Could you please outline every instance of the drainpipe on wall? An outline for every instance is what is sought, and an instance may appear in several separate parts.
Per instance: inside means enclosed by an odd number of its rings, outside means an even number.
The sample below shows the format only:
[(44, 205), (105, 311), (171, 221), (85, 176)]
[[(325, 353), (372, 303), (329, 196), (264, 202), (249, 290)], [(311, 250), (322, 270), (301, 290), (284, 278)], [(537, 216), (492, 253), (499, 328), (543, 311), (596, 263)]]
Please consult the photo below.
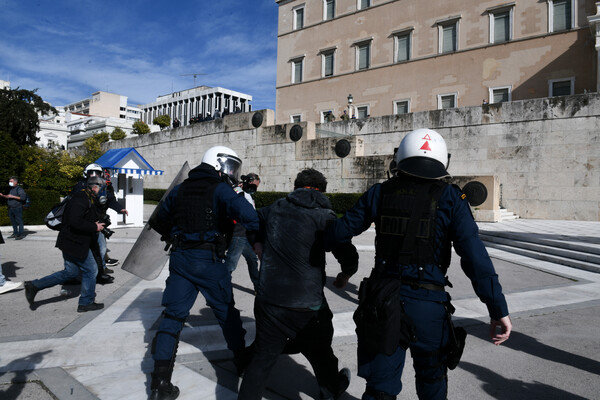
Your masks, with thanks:
[(596, 82), (596, 92), (600, 92), (600, 2), (596, 2), (596, 15), (588, 16), (588, 20), (592, 34), (595, 38), (595, 46), (597, 54), (597, 62), (596, 67), (597, 71)]

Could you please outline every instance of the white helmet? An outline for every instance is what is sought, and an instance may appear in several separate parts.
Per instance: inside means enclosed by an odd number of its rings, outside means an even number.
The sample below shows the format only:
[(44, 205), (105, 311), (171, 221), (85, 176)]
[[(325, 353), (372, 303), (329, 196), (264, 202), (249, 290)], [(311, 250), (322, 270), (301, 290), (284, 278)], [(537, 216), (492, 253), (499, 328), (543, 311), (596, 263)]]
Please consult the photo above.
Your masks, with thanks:
[(430, 129), (423, 128), (409, 132), (403, 139), (395, 154), (391, 169), (394, 174), (400, 171), (412, 175), (425, 178), (438, 179), (449, 176), (447, 170), (450, 155), (447, 151), (447, 147), (445, 142), (441, 135)]
[(95, 174), (91, 174), (92, 171), (97, 173), (95, 175), (99, 177), (102, 177), (103, 168), (99, 164), (93, 163), (88, 165), (87, 165), (85, 169), (83, 174), (84, 178), (88, 178)]
[(216, 170), (229, 177), (233, 184), (237, 184), (240, 178), (242, 162), (241, 160), (233, 150), (224, 146), (214, 146), (206, 151), (202, 159), (202, 163), (206, 163)]

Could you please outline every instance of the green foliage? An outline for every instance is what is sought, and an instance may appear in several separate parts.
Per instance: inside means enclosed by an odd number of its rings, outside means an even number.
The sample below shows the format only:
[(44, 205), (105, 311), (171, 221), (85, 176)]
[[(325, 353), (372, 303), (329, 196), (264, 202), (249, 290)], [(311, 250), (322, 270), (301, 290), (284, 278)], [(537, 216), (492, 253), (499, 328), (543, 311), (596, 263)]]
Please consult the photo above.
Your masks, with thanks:
[(125, 138), (126, 137), (126, 133), (121, 128), (117, 127), (116, 127), (110, 135), (110, 138), (113, 140), (121, 140)]
[(0, 186), (5, 185), (8, 181), (10, 176), (19, 176), (22, 171), (22, 167), (21, 156), (19, 147), (12, 139), (8, 133), (0, 131)]
[(87, 152), (87, 153), (84, 157), (87, 162), (90, 163), (94, 161), (100, 157), (104, 152), (102, 149), (102, 144), (109, 141), (109, 134), (106, 132), (100, 132), (85, 140), (84, 142), (84, 146)]
[[(60, 202), (60, 195), (57, 191), (31, 188), (26, 190), (27, 195), (31, 198), (31, 206), (23, 211), (24, 225), (45, 225), (44, 218), (48, 213), (52, 207)], [(6, 204), (5, 201), (0, 207), (0, 225), (5, 226), (11, 224)]]
[(332, 208), (336, 214), (343, 214), (355, 204), (363, 193), (325, 193), (329, 199), (332, 205)]
[(153, 124), (158, 125), (162, 131), (165, 128), (170, 126), (171, 120), (171, 119), (169, 115), (162, 115), (155, 117), (153, 120)]
[(166, 189), (156, 189), (144, 188), (144, 202), (148, 201), (159, 202), (166, 191)]
[(31, 91), (17, 88), (15, 89), (0, 89), (0, 130), (8, 133), (14, 142), (18, 145), (34, 145), (37, 140), (36, 134), (39, 130), (39, 121), (38, 112), (45, 116), (51, 113), (58, 114), (57, 110), (47, 103), (45, 103), (41, 97), (35, 94), (37, 89)]
[(21, 152), (24, 163), (24, 169), (20, 178), (20, 182), (26, 190), (33, 188), (57, 191), (62, 194), (67, 194), (75, 184), (82, 176), (85, 161), (83, 157), (72, 158), (67, 151), (45, 149), (33, 146), (35, 147), (24, 147)]
[(24, 220), (24, 224), (29, 225), (44, 225), (44, 218), (48, 213), (52, 207), (60, 202), (60, 193), (56, 191), (32, 188), (27, 190), (27, 194), (31, 197), (31, 206), (23, 212)]
[(132, 133), (137, 135), (141, 135), (146, 134), (151, 132), (149, 127), (145, 122), (141, 121), (135, 121), (132, 126), (133, 128)]
[[(343, 215), (346, 211), (352, 207), (363, 193), (325, 193), (331, 202), (333, 211), (337, 214)], [(286, 192), (269, 192), (257, 191), (254, 196), (255, 204), (257, 209), (271, 205), (273, 203), (280, 198), (284, 198), (290, 193)], [(165, 189), (154, 189), (144, 188), (144, 202), (159, 202), (166, 191)]]
[(269, 192), (257, 191), (254, 196), (255, 204), (257, 209), (268, 206), (280, 198), (284, 198), (290, 193), (286, 192)]

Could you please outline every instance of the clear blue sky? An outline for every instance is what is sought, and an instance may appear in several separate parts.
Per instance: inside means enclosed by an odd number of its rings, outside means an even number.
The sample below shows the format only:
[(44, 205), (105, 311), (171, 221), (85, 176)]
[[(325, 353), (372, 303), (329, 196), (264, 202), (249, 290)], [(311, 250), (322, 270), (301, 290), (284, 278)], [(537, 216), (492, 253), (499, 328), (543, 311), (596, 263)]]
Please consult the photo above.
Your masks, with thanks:
[(60, 106), (89, 97), (94, 92), (100, 90), (128, 96), (128, 102), (134, 105), (154, 102), (157, 96), (194, 87), (194, 77), (182, 74), (205, 73), (196, 78), (196, 85), (218, 86), (252, 95), (254, 109), (275, 108), (275, 86), (278, 7), (274, 0), (69, 0), (0, 0), (0, 80), (10, 80), (12, 88), (38, 89), (37, 94), (54, 106)]

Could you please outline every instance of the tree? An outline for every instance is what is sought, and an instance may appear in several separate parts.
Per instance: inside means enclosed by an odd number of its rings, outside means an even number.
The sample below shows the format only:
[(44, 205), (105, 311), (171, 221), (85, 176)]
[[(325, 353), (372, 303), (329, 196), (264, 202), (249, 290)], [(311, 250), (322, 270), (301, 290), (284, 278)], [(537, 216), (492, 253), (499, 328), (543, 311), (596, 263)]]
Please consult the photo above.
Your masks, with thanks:
[(54, 190), (66, 195), (80, 178), (81, 179), (85, 162), (84, 157), (71, 157), (67, 151), (46, 149), (34, 146), (27, 146), (22, 149), (21, 156), (25, 162), (25, 166), (20, 178), (20, 180), (30, 188), (36, 188), (48, 190)]
[(82, 157), (90, 163), (94, 161), (101, 156), (104, 152), (102, 149), (102, 144), (109, 141), (109, 134), (106, 132), (100, 132), (85, 140), (83, 145), (88, 152)]
[(49, 104), (44, 102), (42, 98), (36, 94), (37, 88), (32, 91), (17, 88), (15, 89), (0, 89), (0, 130), (8, 133), (14, 142), (19, 146), (26, 145), (35, 145), (37, 138), (36, 134), (39, 130), (39, 121), (38, 112), (42, 115), (58, 114), (57, 110)]
[(141, 121), (137, 121), (133, 123), (133, 128), (132, 133), (137, 135), (141, 135), (146, 134), (151, 132), (151, 131), (149, 127), (145, 122)]
[(6, 185), (9, 179), (9, 177), (14, 175), (19, 176), (22, 171), (22, 164), (19, 146), (14, 142), (8, 133), (0, 131), (0, 186)]
[(168, 115), (162, 115), (155, 117), (153, 120), (153, 124), (158, 125), (162, 131), (165, 128), (170, 126), (171, 122), (170, 116)]
[(116, 127), (110, 135), (110, 138), (113, 140), (121, 140), (125, 138), (126, 137), (126, 133), (121, 128), (117, 127)]

